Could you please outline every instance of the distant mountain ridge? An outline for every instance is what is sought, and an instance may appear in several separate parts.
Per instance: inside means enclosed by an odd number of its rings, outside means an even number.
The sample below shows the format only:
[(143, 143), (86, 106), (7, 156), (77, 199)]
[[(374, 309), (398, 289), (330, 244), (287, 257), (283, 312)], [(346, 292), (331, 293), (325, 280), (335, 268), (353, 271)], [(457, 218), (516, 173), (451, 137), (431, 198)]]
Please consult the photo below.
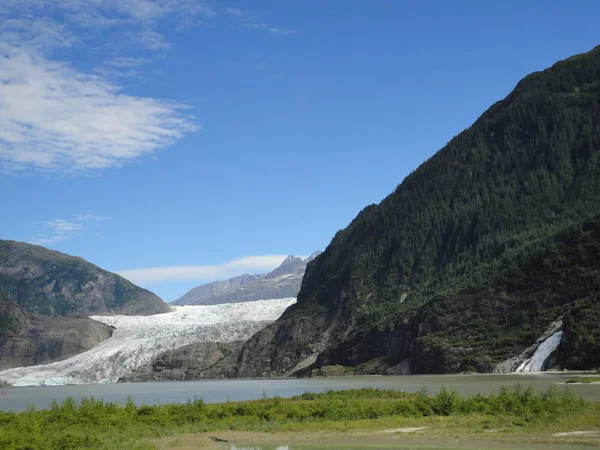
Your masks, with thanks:
[(306, 260), (290, 254), (279, 267), (266, 274), (245, 274), (226, 280), (208, 283), (194, 288), (177, 300), (171, 303), (178, 306), (189, 305), (211, 305), (227, 303), (234, 303), (258, 300), (297, 297), (307, 265), (322, 253), (316, 250)]

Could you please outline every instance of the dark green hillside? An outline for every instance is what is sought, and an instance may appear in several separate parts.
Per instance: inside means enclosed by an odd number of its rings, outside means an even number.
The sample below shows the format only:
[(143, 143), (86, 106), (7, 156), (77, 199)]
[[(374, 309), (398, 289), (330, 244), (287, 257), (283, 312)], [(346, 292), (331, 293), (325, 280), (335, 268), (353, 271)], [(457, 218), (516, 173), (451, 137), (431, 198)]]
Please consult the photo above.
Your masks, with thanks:
[[(334, 350), (376, 329), (383, 329), (417, 314), (425, 324), (442, 312), (427, 304), (436, 298), (451, 298), (458, 310), (476, 311), (479, 303), (498, 302), (500, 309), (507, 307), (490, 289), (509, 289), (512, 274), (526, 269), (528, 262), (554, 251), (589, 220), (600, 214), (600, 46), (591, 51), (557, 63), (547, 70), (529, 75), (519, 83), (511, 94), (491, 107), (469, 128), (454, 138), (442, 149), (410, 175), (382, 203), (365, 208), (346, 229), (338, 232), (324, 253), (308, 266), (296, 307), (289, 309), (276, 324), (246, 343), (240, 357), (241, 374), (285, 373), (310, 355), (323, 354), (317, 365), (336, 359)], [(534, 334), (567, 311), (566, 303), (578, 300), (570, 295), (541, 316), (518, 310), (519, 329), (535, 342)], [(524, 341), (506, 342), (490, 335), (490, 341), (482, 346), (478, 355), (496, 359), (522, 347)], [(401, 334), (381, 355), (406, 353), (424, 333), (422, 324), (415, 334)], [(457, 344), (468, 325), (457, 316), (457, 322), (445, 324), (435, 332), (444, 333)], [(535, 296), (536, 285), (514, 287)], [(462, 361), (456, 368), (476, 365), (477, 361)], [(357, 363), (363, 358), (357, 349), (351, 360)], [(476, 318), (474, 325), (485, 328), (484, 318)], [(575, 345), (580, 350), (591, 347), (579, 340)], [(522, 309), (517, 291), (513, 308)], [(431, 371), (440, 370), (435, 364), (420, 370)], [(565, 336), (569, 335), (568, 318), (565, 322)], [(565, 291), (573, 281), (566, 278)], [(496, 280), (500, 285), (490, 286), (490, 280)], [(581, 354), (577, 361), (589, 361)]]
[(0, 293), (15, 301), (28, 312), (52, 316), (101, 314), (110, 312), (128, 314), (152, 314), (165, 312), (170, 309), (162, 300), (152, 293), (136, 286), (127, 280), (115, 274), (105, 271), (82, 259), (34, 245), (12, 241), (0, 241)]
[[(443, 373), (468, 371), (491, 372), (501, 362), (521, 353), (541, 336), (552, 322), (563, 316), (565, 337), (558, 362), (565, 369), (582, 369), (600, 366), (600, 216), (578, 228), (555, 238), (563, 240), (542, 255), (534, 258), (515, 258), (518, 264), (474, 286), (438, 295), (422, 307), (408, 310), (381, 325), (364, 329), (351, 339), (320, 354), (319, 365), (365, 366), (358, 370), (369, 372), (375, 364), (378, 369), (391, 367), (403, 360), (408, 360), (413, 371), (421, 373)], [(410, 344), (405, 346), (394, 345), (402, 339)]]
[(561, 62), (546, 71), (527, 76), (506, 99), (494, 105), (470, 128), (456, 137), (443, 149), (404, 180), (395, 192), (378, 205), (367, 207), (347, 228), (337, 234), (323, 255), (309, 268), (299, 299), (300, 303), (312, 301), (327, 305), (330, 301), (328, 293), (334, 284), (352, 285), (354, 294), (350, 299), (350, 306), (356, 314), (377, 320), (399, 305), (402, 295), (408, 292), (407, 305), (425, 302), (435, 293), (458, 283), (463, 276), (482, 264), (505, 263), (502, 258), (516, 249), (527, 246), (533, 254), (556, 232), (600, 212), (600, 46), (587, 55)]

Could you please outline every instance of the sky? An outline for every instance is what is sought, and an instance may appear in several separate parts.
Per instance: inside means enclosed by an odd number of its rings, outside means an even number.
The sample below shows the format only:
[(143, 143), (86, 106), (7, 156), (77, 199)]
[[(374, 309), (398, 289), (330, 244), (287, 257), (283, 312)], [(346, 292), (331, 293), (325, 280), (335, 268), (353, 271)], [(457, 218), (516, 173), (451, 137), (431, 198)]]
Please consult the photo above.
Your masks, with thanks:
[(495, 102), (505, 97), (523, 76), (600, 44), (598, 1), (482, 1), (319, 0), (0, 0), (0, 238), (32, 243), (82, 257), (107, 270), (115, 271), (171, 302), (196, 285), (245, 273), (261, 273), (276, 267), (288, 254), (305, 255), (326, 247), (335, 233), (347, 225), (364, 206), (381, 201), (413, 170), (474, 121)]

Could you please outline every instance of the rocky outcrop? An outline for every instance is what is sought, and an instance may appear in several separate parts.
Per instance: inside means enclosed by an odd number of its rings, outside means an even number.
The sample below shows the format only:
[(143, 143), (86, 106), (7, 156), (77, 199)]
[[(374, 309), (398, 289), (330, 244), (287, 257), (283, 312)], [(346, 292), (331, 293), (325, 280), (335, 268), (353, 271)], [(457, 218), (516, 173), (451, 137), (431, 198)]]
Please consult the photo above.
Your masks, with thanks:
[(70, 316), (100, 314), (126, 314), (147, 315), (168, 312), (171, 308), (154, 294), (133, 284), (120, 276), (101, 269), (81, 258), (71, 256), (34, 245), (12, 241), (0, 241), (0, 292), (13, 300), (28, 312), (49, 316)]
[[(243, 341), (229, 343), (207, 342), (188, 345), (175, 350), (166, 352), (156, 357), (149, 365), (141, 367), (122, 378), (120, 382), (165, 381), (174, 381), (195, 380), (207, 378), (225, 378), (235, 362), (227, 357), (238, 351)], [(213, 369), (218, 365), (218, 370)]]
[(14, 302), (0, 295), (0, 369), (29, 366), (47, 363), (68, 358), (88, 350), (109, 338), (113, 332), (112, 328), (87, 318), (69, 317), (48, 317), (32, 314), (25, 311)]
[[(562, 336), (562, 329), (563, 325), (562, 320), (558, 320), (552, 323), (548, 329), (543, 335), (539, 337), (535, 343), (520, 354), (503, 361), (494, 368), (494, 373), (530, 372), (534, 372), (548, 370), (556, 367), (557, 361), (553, 354), (558, 350)], [(556, 337), (560, 332), (560, 338), (555, 343), (548, 353), (544, 356), (542, 360), (532, 365), (535, 356), (540, 352), (540, 348), (543, 344)]]
[(194, 288), (173, 303), (178, 306), (189, 305), (209, 305), (281, 298), (296, 297), (299, 291), (307, 264), (315, 259), (322, 252), (316, 251), (309, 257), (304, 259), (291, 255), (286, 258), (279, 267), (266, 274), (246, 274), (224, 281), (218, 281), (199, 286)]

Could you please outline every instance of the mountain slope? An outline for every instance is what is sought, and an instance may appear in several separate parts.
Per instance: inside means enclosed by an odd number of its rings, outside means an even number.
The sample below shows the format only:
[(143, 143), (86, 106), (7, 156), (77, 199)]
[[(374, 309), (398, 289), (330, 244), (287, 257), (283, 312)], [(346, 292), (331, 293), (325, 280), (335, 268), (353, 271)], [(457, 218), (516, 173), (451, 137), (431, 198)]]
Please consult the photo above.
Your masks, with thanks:
[(112, 328), (87, 318), (63, 317), (47, 317), (29, 313), (25, 311), (13, 301), (0, 294), (0, 369), (15, 367), (36, 365), (70, 357), (88, 350), (112, 336)]
[(300, 289), (307, 263), (316, 258), (321, 252), (317, 251), (304, 260), (298, 257), (291, 255), (286, 258), (279, 267), (266, 274), (247, 274), (235, 277), (229, 280), (214, 282), (195, 287), (173, 303), (180, 306), (187, 305), (209, 305), (252, 301), (264, 299), (270, 299), (296, 297)]
[(206, 300), (210, 302), (211, 297), (219, 295), (225, 291), (229, 291), (240, 287), (261, 278), (261, 275), (249, 274), (246, 274), (226, 280), (213, 282), (198, 286), (192, 289), (177, 300), (172, 303), (180, 306), (198, 304), (211, 304), (203, 302)]
[[(257, 334), (244, 345), (238, 359), (238, 375), (279, 375), (293, 372), (316, 360), (310, 367), (318, 367), (350, 354), (345, 363), (353, 366), (379, 357), (396, 359), (412, 352), (417, 339), (422, 339), (433, 331), (418, 325), (436, 319), (439, 313), (429, 303), (443, 295), (458, 295), (450, 304), (454, 306), (472, 302), (466, 292), (479, 290), (478, 302), (491, 300), (485, 287), (491, 278), (519, 269), (525, 270), (528, 260), (549, 252), (586, 221), (600, 214), (600, 46), (590, 52), (561, 61), (548, 70), (529, 75), (503, 100), (495, 104), (467, 129), (405, 179), (394, 192), (379, 204), (366, 207), (346, 229), (338, 232), (324, 253), (307, 267), (297, 305), (291, 308), (274, 324)], [(420, 315), (416, 330), (403, 329), (377, 351), (376, 338), (371, 349), (361, 346), (359, 336), (388, 336), (385, 332)], [(448, 333), (446, 347), (454, 347), (467, 326), (459, 322), (454, 329), (442, 323), (439, 330)], [(475, 363), (492, 355), (502, 343), (490, 338)], [(558, 315), (569, 315), (574, 299), (553, 310)], [(441, 371), (440, 364), (411, 369), (423, 372)], [(525, 330), (535, 322), (525, 317), (519, 327)], [(445, 371), (459, 370), (462, 366), (443, 365)], [(512, 306), (518, 310), (526, 306), (519, 300)], [(512, 350), (522, 349), (524, 342), (518, 342)]]
[(135, 314), (156, 314), (171, 310), (161, 299), (152, 293), (136, 286), (120, 276), (101, 269), (81, 258), (71, 256), (34, 245), (12, 241), (0, 240), (0, 292), (13, 299), (26, 311), (47, 316), (67, 316), (106, 313)]

